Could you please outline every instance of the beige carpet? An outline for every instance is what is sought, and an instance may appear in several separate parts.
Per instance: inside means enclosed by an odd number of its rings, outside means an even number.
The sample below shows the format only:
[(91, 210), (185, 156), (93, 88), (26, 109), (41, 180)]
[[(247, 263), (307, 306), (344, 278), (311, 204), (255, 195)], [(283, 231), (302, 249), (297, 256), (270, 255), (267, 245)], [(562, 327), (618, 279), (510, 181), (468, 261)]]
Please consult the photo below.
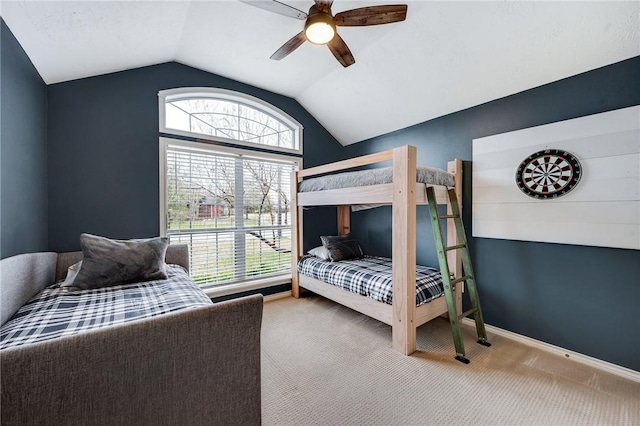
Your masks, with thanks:
[(454, 351), (448, 320), (438, 319), (418, 328), (418, 352), (408, 358), (390, 349), (391, 331), (390, 327), (325, 299), (313, 296), (300, 299), (286, 298), (265, 303), (263, 326), (263, 424), (268, 425), (419, 425), (640, 425), (640, 384), (489, 333), (490, 349), (476, 344), (474, 329), (463, 328), (470, 365), (465, 365), (453, 359)]

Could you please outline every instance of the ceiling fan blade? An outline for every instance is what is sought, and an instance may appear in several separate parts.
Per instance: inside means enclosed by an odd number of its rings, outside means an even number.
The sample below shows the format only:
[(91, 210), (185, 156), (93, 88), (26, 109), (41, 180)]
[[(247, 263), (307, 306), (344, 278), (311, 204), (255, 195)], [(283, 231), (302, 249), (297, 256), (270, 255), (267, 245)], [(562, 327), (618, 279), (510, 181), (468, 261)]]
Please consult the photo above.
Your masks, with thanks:
[(270, 58), (274, 60), (280, 60), (287, 56), (301, 45), (306, 41), (306, 37), (304, 31), (302, 31), (282, 45)]
[(350, 50), (342, 38), (336, 33), (333, 39), (327, 44), (329, 48), (335, 57), (345, 68), (355, 63), (355, 60)]
[(324, 12), (329, 12), (331, 7), (333, 3), (333, 0), (314, 0), (316, 5), (316, 7), (319, 11)]
[(341, 12), (335, 15), (335, 24), (338, 26), (364, 26), (385, 24), (402, 21), (406, 19), (407, 5), (382, 5), (359, 8)]
[(282, 15), (298, 19), (303, 20), (307, 19), (308, 15), (306, 13), (286, 4), (279, 2), (275, 0), (238, 0), (244, 3), (272, 12)]

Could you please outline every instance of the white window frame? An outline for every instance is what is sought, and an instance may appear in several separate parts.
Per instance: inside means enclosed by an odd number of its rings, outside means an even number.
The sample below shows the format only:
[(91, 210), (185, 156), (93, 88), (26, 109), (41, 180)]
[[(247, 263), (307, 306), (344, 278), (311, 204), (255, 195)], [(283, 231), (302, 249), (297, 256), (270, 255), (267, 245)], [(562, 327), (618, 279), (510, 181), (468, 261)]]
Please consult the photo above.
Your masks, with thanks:
[[(160, 235), (166, 238), (168, 208), (166, 192), (167, 190), (167, 171), (166, 167), (167, 159), (167, 148), (169, 145), (190, 148), (209, 150), (213, 150), (219, 152), (244, 155), (256, 158), (272, 159), (296, 163), (299, 170), (302, 168), (302, 158), (294, 156), (260, 152), (246, 149), (227, 147), (211, 143), (187, 141), (168, 137), (160, 137), (159, 167), (160, 187)], [(245, 281), (206, 287), (202, 288), (209, 297), (214, 298), (242, 292), (260, 289), (290, 283), (292, 278), (291, 272), (262, 278), (257, 278)]]
[[(264, 149), (278, 152), (301, 155), (303, 154), (303, 126), (291, 116), (278, 108), (260, 99), (247, 94), (218, 88), (197, 87), (161, 90), (158, 94), (159, 100), (159, 131), (163, 133), (181, 136), (192, 137), (235, 145)], [(203, 134), (190, 132), (166, 127), (165, 106), (166, 102), (194, 98), (207, 98), (225, 100), (242, 104), (260, 111), (286, 124), (293, 129), (295, 145), (299, 148), (295, 149), (274, 146)]]
[(299, 170), (302, 168), (302, 158), (269, 153), (258, 152), (239, 148), (228, 147), (209, 143), (188, 141), (166, 137), (160, 137), (160, 162), (159, 166), (160, 172), (160, 236), (166, 236), (167, 218), (167, 212), (168, 208), (166, 195), (167, 185), (166, 165), (167, 157), (167, 149), (168, 145), (205, 150), (212, 150), (225, 153), (276, 160), (296, 163)]

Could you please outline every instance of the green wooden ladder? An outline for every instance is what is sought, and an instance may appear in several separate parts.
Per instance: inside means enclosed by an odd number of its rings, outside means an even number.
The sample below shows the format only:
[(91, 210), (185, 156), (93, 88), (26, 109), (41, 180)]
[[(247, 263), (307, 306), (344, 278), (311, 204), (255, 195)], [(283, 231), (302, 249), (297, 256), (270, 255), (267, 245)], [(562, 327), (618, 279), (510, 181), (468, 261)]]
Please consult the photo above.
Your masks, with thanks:
[[(456, 351), (456, 359), (466, 364), (470, 362), (465, 356), (465, 350), (460, 328), (460, 320), (469, 315), (473, 314), (475, 321), (479, 344), (486, 346), (491, 346), (487, 339), (470, 254), (456, 194), (454, 189), (447, 189), (452, 214), (439, 215), (435, 194), (433, 187), (427, 187), (426, 192), (430, 216), (442, 279), (444, 286), (446, 302)], [(462, 281), (466, 283), (472, 308), (458, 315), (455, 298), (455, 286)], [(445, 246), (440, 221), (444, 219), (453, 219), (458, 239), (458, 244), (450, 247)], [(452, 250), (459, 250), (463, 269), (462, 277), (451, 279), (450, 269), (447, 258), (447, 252)]]

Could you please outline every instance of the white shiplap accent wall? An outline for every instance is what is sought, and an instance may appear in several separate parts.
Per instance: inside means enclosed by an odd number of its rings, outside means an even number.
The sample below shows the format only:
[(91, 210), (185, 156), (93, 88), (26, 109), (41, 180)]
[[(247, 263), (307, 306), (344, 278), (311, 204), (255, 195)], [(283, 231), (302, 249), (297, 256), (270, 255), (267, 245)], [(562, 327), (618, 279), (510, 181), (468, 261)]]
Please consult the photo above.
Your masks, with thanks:
[[(473, 140), (472, 236), (479, 237), (635, 249), (640, 249), (640, 105), (627, 108)], [(569, 151), (578, 158), (582, 166), (582, 179), (570, 193), (556, 199), (536, 200), (522, 193), (516, 185), (515, 176), (518, 165), (529, 155), (542, 149), (559, 149)]]

